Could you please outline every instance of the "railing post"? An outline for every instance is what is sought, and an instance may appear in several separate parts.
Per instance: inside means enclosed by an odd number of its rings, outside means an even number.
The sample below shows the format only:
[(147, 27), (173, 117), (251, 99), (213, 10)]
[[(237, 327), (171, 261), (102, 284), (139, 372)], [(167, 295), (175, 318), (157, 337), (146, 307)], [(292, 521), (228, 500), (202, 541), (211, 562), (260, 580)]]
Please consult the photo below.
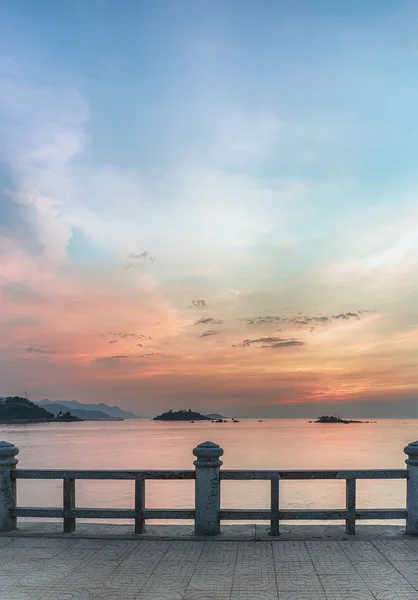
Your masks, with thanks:
[(223, 455), (223, 449), (218, 445), (209, 441), (207, 441), (194, 448), (193, 453), (197, 458), (194, 462), (196, 468), (195, 491), (195, 535), (200, 536), (220, 535), (220, 521), (219, 517), (220, 505), (220, 466), (224, 463), (218, 458)]
[(4, 441), (0, 441), (0, 532), (7, 532), (16, 529), (16, 518), (12, 516), (12, 511), (15, 507), (16, 503), (16, 483), (12, 476), (12, 472), (16, 467), (18, 461), (15, 457), (19, 452), (18, 448), (12, 444)]
[(406, 529), (406, 534), (413, 535), (418, 535), (418, 440), (407, 445), (404, 450), (408, 457), (405, 462), (406, 462), (408, 471), (407, 488), (407, 501), (406, 506), (407, 510)]

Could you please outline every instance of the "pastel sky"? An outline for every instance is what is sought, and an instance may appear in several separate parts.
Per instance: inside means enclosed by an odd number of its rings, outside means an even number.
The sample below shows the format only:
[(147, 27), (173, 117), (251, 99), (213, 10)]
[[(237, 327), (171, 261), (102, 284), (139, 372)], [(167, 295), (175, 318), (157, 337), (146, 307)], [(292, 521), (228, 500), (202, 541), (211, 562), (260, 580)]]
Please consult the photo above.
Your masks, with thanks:
[(418, 415), (418, 3), (414, 0), (285, 0), (89, 0), (14, 0), (0, 3), (0, 394), (113, 403), (147, 416), (169, 407), (225, 412), (232, 416), (308, 414), (326, 405), (342, 414)]

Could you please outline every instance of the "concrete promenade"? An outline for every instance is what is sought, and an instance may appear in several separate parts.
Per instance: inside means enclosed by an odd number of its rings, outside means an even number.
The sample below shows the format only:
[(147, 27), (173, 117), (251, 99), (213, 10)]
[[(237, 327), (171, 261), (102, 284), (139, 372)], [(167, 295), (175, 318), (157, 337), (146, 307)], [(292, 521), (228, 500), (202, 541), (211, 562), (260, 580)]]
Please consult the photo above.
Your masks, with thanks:
[(392, 539), (354, 540), (328, 540), (220, 541), (99, 539), (48, 537), (0, 537), (0, 600), (287, 600), (418, 600), (418, 539), (396, 536)]

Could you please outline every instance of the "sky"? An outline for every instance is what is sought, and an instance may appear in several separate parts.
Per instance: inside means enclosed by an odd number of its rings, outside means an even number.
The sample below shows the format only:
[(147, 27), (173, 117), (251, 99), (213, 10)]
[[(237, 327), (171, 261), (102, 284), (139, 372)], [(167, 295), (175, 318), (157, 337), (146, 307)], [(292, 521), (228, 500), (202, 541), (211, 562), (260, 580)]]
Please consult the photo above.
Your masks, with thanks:
[(152, 416), (167, 408), (187, 408), (236, 416), (316, 416), (317, 411), (353, 416), (418, 416), (418, 4), (405, 0), (257, 0), (123, 0), (75, 0), (65, 3), (50, 0), (0, 2), (0, 394), (115, 404), (139, 414)]

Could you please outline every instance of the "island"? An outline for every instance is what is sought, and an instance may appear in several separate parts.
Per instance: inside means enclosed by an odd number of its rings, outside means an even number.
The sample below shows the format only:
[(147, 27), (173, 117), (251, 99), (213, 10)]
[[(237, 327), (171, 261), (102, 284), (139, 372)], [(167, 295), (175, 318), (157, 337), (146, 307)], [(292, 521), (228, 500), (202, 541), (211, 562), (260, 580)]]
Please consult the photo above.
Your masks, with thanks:
[(213, 420), (220, 419), (224, 419), (227, 418), (222, 415), (217, 413), (211, 413), (206, 415), (208, 419)]
[(187, 421), (206, 420), (210, 420), (207, 416), (191, 410), (181, 409), (183, 410), (173, 411), (172, 409), (159, 415), (152, 420), (173, 421)]
[(0, 398), (0, 423), (7, 424), (13, 424), (55, 422), (71, 422), (84, 420), (73, 415), (68, 411), (59, 413), (57, 416), (35, 403), (25, 398), (17, 396)]
[(332, 416), (320, 416), (322, 417), (318, 417), (316, 421), (310, 421), (310, 423), (338, 423), (342, 424), (359, 423), (370, 423), (370, 421), (351, 420), (341, 419), (340, 417)]

